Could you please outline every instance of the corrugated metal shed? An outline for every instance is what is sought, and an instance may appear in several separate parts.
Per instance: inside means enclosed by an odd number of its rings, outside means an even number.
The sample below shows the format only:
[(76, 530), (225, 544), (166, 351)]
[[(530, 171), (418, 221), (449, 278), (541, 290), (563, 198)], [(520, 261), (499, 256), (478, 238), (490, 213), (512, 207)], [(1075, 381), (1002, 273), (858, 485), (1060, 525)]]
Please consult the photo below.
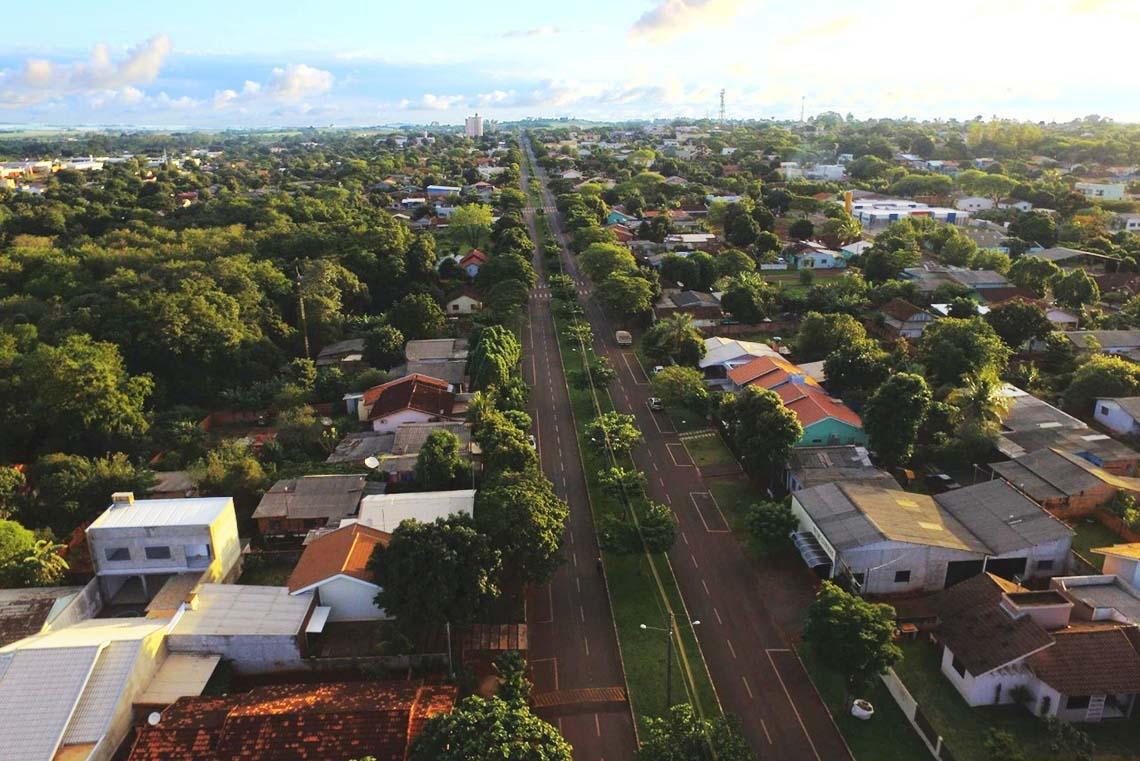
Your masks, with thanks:
[(1073, 531), (1003, 480), (998, 479), (940, 494), (934, 498), (939, 505), (969, 529), (971, 533), (987, 545), (993, 554), (1002, 554), (1064, 539), (1073, 535)]

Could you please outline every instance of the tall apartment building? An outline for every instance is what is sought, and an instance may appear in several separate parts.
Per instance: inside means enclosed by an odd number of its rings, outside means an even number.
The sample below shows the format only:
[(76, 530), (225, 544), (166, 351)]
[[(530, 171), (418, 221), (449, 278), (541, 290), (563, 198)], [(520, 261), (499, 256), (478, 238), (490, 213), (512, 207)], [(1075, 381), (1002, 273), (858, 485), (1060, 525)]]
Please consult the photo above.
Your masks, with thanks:
[(483, 136), (484, 130), (483, 118), (477, 113), (473, 116), (470, 116), (465, 119), (465, 135), (469, 138), (479, 138)]

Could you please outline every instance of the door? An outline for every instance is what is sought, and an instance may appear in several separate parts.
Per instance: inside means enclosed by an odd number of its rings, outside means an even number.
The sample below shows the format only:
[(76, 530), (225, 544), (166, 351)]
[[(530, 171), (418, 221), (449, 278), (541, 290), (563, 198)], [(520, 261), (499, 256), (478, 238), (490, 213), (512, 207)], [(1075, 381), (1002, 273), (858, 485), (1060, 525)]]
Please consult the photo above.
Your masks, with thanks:
[(947, 564), (946, 578), (944, 588), (948, 588), (960, 582), (982, 573), (983, 560), (969, 560), (967, 561), (952, 561)]
[(1020, 579), (1024, 579), (1027, 565), (1027, 558), (1022, 557), (1018, 558), (996, 559), (990, 559), (986, 564), (985, 571), (1009, 580), (1013, 580), (1015, 576)]

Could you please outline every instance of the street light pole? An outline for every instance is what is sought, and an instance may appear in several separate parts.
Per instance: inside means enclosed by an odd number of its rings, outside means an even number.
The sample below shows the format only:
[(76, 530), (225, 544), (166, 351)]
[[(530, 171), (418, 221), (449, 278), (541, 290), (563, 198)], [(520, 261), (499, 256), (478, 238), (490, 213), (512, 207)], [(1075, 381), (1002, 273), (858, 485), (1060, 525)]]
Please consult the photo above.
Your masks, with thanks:
[(671, 678), (672, 652), (675, 622), (675, 617), (672, 611), (669, 612), (669, 626), (667, 635), (666, 662), (666, 708), (668, 712), (672, 705), (671, 692)]

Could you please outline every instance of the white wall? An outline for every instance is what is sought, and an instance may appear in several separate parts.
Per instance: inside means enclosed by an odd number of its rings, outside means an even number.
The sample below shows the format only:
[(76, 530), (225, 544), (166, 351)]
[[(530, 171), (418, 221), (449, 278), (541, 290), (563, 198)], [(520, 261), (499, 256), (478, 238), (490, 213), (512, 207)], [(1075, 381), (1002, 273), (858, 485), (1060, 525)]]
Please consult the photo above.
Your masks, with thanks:
[(182, 652), (204, 654), (218, 654), (227, 659), (232, 660), (235, 670), (241, 673), (263, 673), (304, 668), (299, 641), (301, 635), (262, 636), (254, 635), (182, 635), (170, 634), (167, 638), (167, 644), (171, 652)]
[(382, 608), (377, 607), (374, 603), (375, 596), (379, 590), (378, 586), (355, 578), (338, 576), (320, 585), (317, 591), (320, 605), (330, 607), (329, 621), (362, 621), (388, 619), (389, 617)]
[(1106, 555), (1103, 570), (1104, 575), (1116, 575), (1135, 587), (1140, 587), (1140, 561), (1110, 555)]
[(1137, 423), (1132, 416), (1121, 408), (1119, 404), (1109, 399), (1097, 399), (1094, 410), (1094, 419), (1115, 432), (1126, 435), (1133, 433)]
[(434, 416), (419, 411), (404, 409), (396, 412), (386, 417), (377, 419), (372, 421), (372, 427), (374, 431), (384, 433), (394, 433), (399, 426), (405, 423), (414, 422), (418, 423), (429, 422), (433, 420)]
[[(976, 677), (967, 670), (962, 677), (952, 666), (954, 654), (944, 646), (941, 663), (941, 671), (970, 706), (993, 705), (998, 686), (1001, 686), (1000, 704), (1014, 703), (1009, 693), (1018, 685), (1024, 685), (1034, 697), (1029, 704), (1037, 713), (1042, 688), (1051, 690), (1029, 673), (1020, 674), (1004, 673), (1000, 670)], [(1055, 696), (1052, 701), (1051, 711), (1055, 710), (1057, 701)]]
[(962, 210), (973, 211), (989, 210), (994, 208), (994, 202), (987, 198), (974, 196), (961, 198), (955, 201), (955, 207)]

